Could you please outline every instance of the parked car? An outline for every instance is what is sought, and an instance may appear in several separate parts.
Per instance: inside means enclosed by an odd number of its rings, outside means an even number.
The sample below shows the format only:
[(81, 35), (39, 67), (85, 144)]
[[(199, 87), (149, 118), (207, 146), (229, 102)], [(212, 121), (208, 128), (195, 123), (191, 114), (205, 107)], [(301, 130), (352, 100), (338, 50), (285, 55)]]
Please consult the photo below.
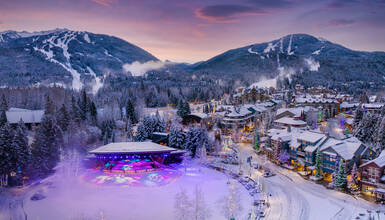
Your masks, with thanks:
[(258, 169), (259, 167), (260, 166), (256, 163), (255, 162), (251, 163), (251, 165), (254, 169)]
[(263, 174), (264, 177), (270, 177), (275, 175), (275, 174), (268, 170), (265, 170)]

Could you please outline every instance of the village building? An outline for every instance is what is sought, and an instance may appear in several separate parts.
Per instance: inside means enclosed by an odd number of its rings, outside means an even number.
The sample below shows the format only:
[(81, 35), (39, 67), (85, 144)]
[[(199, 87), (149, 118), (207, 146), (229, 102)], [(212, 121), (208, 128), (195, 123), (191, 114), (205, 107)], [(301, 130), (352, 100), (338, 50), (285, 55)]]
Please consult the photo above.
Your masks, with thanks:
[(360, 184), (361, 192), (366, 195), (374, 196), (377, 201), (385, 201), (385, 151), (383, 151), (378, 158), (374, 159), (363, 164), (359, 166), (360, 178)]
[(19, 123), (22, 120), (27, 128), (31, 129), (36, 126), (38, 126), (41, 122), (44, 114), (44, 110), (33, 110), (17, 108), (11, 108), (7, 111), (6, 112), (6, 116), (9, 124), (11, 125), (15, 125)]

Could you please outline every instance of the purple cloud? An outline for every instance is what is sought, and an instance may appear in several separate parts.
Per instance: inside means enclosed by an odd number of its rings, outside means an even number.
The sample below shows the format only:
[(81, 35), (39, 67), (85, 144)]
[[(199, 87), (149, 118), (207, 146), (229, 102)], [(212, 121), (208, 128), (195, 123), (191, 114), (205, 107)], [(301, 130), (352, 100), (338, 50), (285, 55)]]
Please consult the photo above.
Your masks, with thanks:
[(295, 4), (291, 1), (285, 0), (249, 0), (249, 2), (254, 4), (255, 5), (260, 8), (285, 8), (293, 6)]
[(94, 2), (100, 5), (105, 6), (110, 6), (110, 5), (115, 3), (118, 1), (116, 0), (92, 0), (92, 2)]
[(203, 19), (210, 21), (217, 22), (230, 22), (234, 21), (235, 16), (246, 15), (260, 15), (266, 13), (265, 11), (260, 9), (243, 5), (227, 4), (228, 5), (223, 4), (225, 5), (210, 5), (196, 11), (196, 16)]
[(357, 21), (349, 19), (348, 19), (332, 19), (324, 23), (319, 23), (315, 25), (316, 30), (317, 29), (331, 27), (337, 27), (348, 26), (353, 24)]

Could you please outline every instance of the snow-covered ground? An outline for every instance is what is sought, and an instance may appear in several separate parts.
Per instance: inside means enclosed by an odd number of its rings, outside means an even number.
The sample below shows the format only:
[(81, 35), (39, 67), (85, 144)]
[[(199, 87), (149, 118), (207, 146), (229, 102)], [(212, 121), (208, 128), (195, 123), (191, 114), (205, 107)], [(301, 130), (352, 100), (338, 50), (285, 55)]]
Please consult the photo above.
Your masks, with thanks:
[[(28, 215), (28, 219), (103, 219), (133, 219), (137, 220), (156, 219), (175, 219), (175, 195), (183, 189), (188, 193), (190, 199), (194, 199), (194, 191), (197, 185), (200, 187), (204, 194), (205, 201), (209, 207), (211, 214), (211, 219), (225, 219), (220, 201), (229, 191), (228, 177), (221, 173), (208, 168), (202, 167), (196, 162), (189, 162), (185, 167), (181, 165), (177, 167), (181, 175), (172, 182), (168, 184), (159, 186), (144, 186), (118, 185), (100, 185), (87, 182), (83, 175), (88, 170), (69, 169), (63, 170), (59, 169), (56, 174), (46, 179), (39, 185), (30, 189), (23, 198), (15, 199), (9, 196), (1, 195), (8, 198), (0, 204), (0, 219), (10, 219), (8, 215), (15, 216), (23, 216), (24, 211)], [(241, 215), (238, 219), (246, 219), (251, 207), (252, 200), (246, 191), (238, 182), (234, 181), (239, 187), (243, 211)], [(47, 198), (37, 201), (33, 201), (29, 199), (35, 192), (41, 192)], [(24, 210), (20, 207), (11, 209), (8, 208), (8, 203), (23, 202)]]
[[(266, 219), (282, 219), (286, 220), (295, 219), (310, 219), (314, 220), (335, 219), (355, 219), (360, 213), (364, 213), (365, 217), (360, 217), (360, 219), (368, 219), (368, 215), (367, 210), (370, 210), (375, 219), (385, 219), (385, 206), (378, 205), (350, 195), (333, 190), (327, 189), (323, 186), (304, 179), (298, 174), (294, 172), (277, 166), (257, 156), (253, 153), (252, 146), (248, 144), (241, 144), (240, 148), (243, 152), (242, 155), (253, 155), (253, 160), (266, 166), (276, 174), (276, 176), (265, 178), (266, 187), (270, 208), (267, 212)], [(378, 218), (377, 210), (381, 210), (380, 218)], [(260, 175), (258, 172), (254, 171), (252, 175)]]

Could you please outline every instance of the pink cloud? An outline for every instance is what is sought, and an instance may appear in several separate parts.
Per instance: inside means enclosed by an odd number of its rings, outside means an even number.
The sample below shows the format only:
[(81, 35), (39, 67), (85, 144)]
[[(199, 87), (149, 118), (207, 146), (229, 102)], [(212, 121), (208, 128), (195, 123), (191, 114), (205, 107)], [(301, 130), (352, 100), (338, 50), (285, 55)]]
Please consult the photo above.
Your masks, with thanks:
[(117, 2), (117, 0), (91, 0), (94, 2), (100, 5), (105, 6), (109, 6)]

